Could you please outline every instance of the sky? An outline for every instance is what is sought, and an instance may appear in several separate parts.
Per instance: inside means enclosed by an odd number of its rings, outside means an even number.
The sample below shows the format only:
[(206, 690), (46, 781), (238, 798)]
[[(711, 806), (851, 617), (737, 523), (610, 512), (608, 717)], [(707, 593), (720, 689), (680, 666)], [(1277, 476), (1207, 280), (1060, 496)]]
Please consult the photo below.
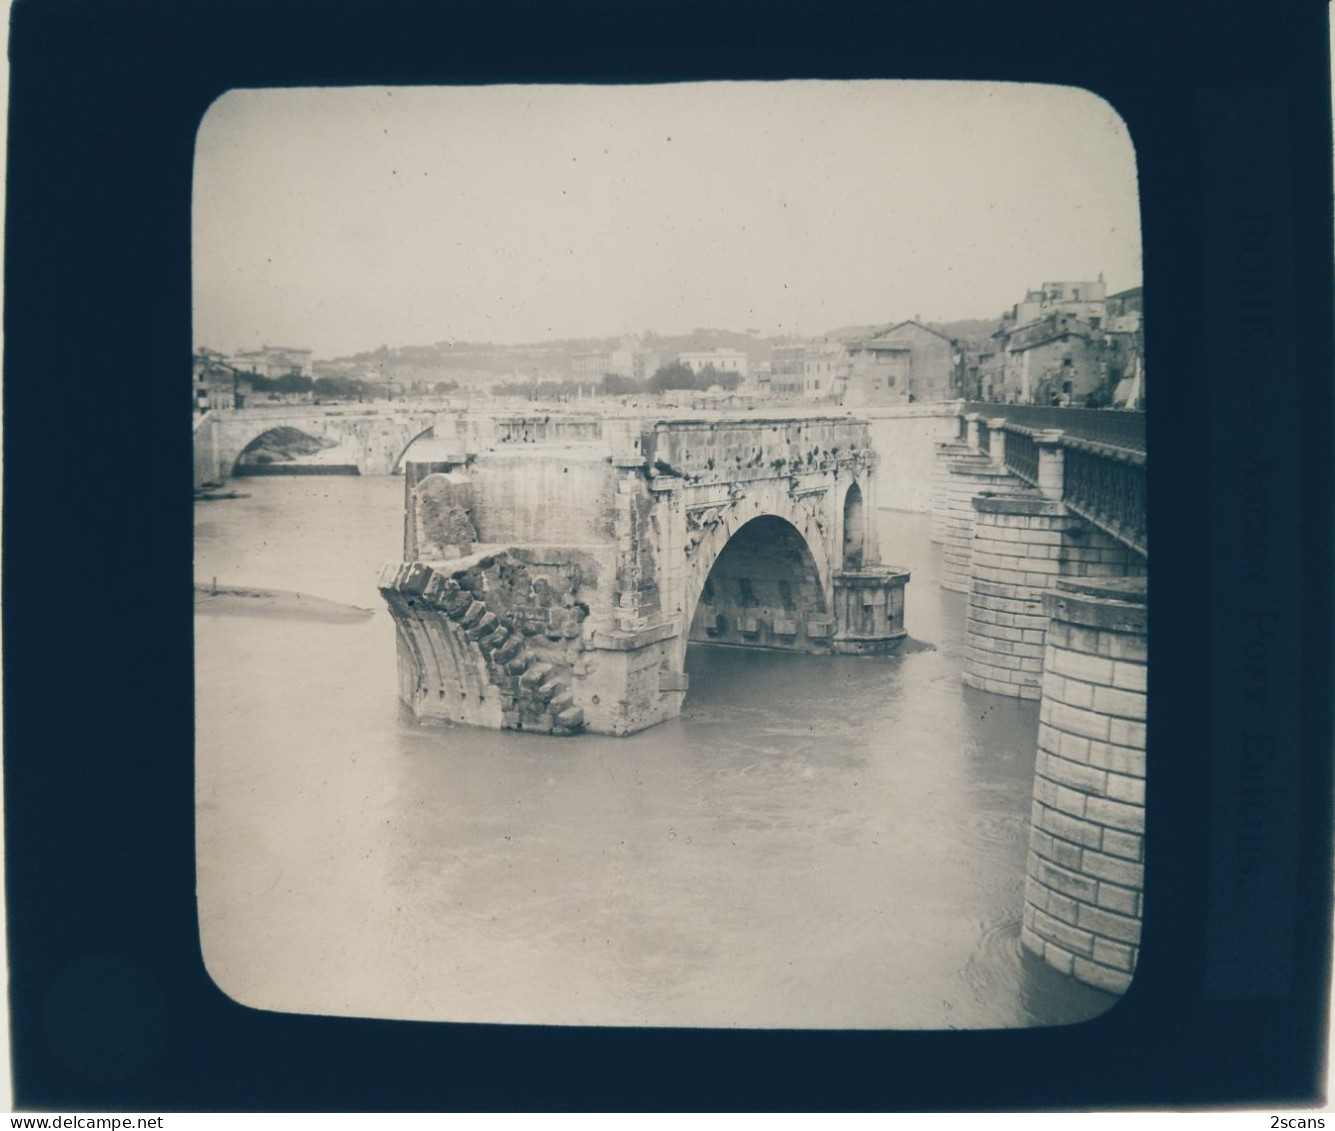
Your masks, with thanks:
[(230, 351), (270, 344), (312, 349), (318, 359), (378, 348), (452, 341), (522, 342), (715, 328), (810, 336), (848, 324), (995, 317), (1044, 281), (1105, 279), (1110, 293), (1141, 284), (1141, 248), (1134, 151), (1125, 126), (1109, 104), (1079, 88), (1010, 84), (868, 81), (642, 85), (343, 88), (229, 91), (209, 107), (197, 134), (193, 203), (193, 291), (195, 345)]

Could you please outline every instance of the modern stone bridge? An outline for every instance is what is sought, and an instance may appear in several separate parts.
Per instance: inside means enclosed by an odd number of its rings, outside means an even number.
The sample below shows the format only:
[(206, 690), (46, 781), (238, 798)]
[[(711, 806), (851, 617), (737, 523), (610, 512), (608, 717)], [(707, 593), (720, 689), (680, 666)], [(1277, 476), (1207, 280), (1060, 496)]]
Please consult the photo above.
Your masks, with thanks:
[(333, 443), (342, 462), (357, 469), (360, 474), (390, 474), (395, 472), (412, 441), (430, 433), (438, 418), (443, 415), (439, 410), (409, 409), (399, 410), (389, 407), (287, 405), (211, 412), (196, 420), (194, 436), (194, 482), (197, 487), (206, 482), (223, 480), (234, 474), (242, 454), (270, 432), (283, 428), (296, 430), (314, 438)]
[(935, 535), (943, 545), (942, 586), (968, 595), (963, 681), (983, 692), (1039, 700), (1039, 724), (1021, 942), (1033, 955), (1083, 982), (1118, 994), (1128, 988), (1138, 960), (1143, 902), (1148, 670), (1146, 460), (1143, 416), (1010, 406), (961, 406), (959, 438), (939, 445), (933, 517)]
[(407, 464), (404, 561), (387, 566), (379, 583), (398, 627), (400, 696), (420, 718), (539, 732), (629, 734), (678, 715), (686, 689), (685, 654), (689, 640), (812, 653), (879, 653), (893, 651), (903, 638), (904, 571), (879, 564), (874, 523), (876, 461), (865, 420), (811, 417), (799, 419), (609, 420), (572, 438), (507, 437), (479, 452), (440, 436)]

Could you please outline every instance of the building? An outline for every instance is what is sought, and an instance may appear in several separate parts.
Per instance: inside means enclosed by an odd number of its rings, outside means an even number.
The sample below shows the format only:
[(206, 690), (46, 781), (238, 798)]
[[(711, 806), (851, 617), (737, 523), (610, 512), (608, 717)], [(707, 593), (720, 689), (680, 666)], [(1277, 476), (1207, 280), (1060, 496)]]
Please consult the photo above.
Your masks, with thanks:
[(1094, 282), (1046, 282), (1000, 317), (989, 354), (980, 353), (977, 378), (980, 399), (999, 402), (1134, 407), (1144, 404), (1142, 293), (1139, 286), (1108, 297), (1102, 276)]
[(807, 347), (805, 343), (791, 343), (785, 345), (772, 347), (770, 367), (769, 393), (775, 397), (795, 397), (803, 394), (805, 387), (805, 363)]
[(661, 353), (653, 350), (637, 349), (634, 354), (633, 361), (633, 376), (640, 380), (648, 380), (663, 364)]
[(1108, 297), (1105, 323), (1105, 359), (1108, 383), (1114, 408), (1143, 409), (1145, 400), (1142, 288), (1136, 287)]
[(260, 350), (238, 352), (228, 360), (240, 371), (254, 373), (266, 378), (273, 379), (291, 374), (313, 377), (312, 350), (264, 345)]
[(220, 353), (202, 348), (194, 357), (192, 366), (193, 406), (197, 412), (243, 408), (253, 392), (252, 384), (243, 378), (237, 369), (225, 361)]
[(825, 339), (807, 344), (803, 361), (803, 392), (808, 398), (820, 400), (838, 400), (843, 397), (851, 367), (851, 359), (844, 343), (836, 340)]
[(851, 405), (905, 403), (948, 400), (959, 395), (961, 354), (957, 341), (914, 320), (897, 324), (872, 338), (849, 344), (850, 362), (845, 403)]
[(575, 381), (583, 383), (599, 383), (605, 374), (611, 372), (612, 354), (607, 351), (592, 351), (574, 355), (572, 359), (572, 375)]
[(687, 352), (678, 355), (678, 361), (698, 374), (710, 366), (719, 373), (736, 373), (743, 381), (747, 378), (749, 370), (748, 359), (745, 353), (720, 347), (709, 351)]
[(1083, 405), (1106, 384), (1107, 375), (1103, 353), (1104, 338), (1100, 315), (1090, 319), (1056, 310), (1037, 321), (1016, 330), (1009, 337), (1008, 350), (1013, 362), (1013, 392), (1018, 403), (1039, 404)]

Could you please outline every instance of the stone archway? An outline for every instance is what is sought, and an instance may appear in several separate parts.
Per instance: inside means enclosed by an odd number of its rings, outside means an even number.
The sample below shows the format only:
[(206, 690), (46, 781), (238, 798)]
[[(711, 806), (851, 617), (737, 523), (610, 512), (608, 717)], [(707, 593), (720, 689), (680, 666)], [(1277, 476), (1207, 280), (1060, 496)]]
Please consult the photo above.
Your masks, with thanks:
[(307, 467), (318, 471), (320, 463), (312, 458), (338, 445), (328, 438), (314, 436), (301, 428), (285, 424), (278, 424), (263, 431), (244, 445), (232, 461), (229, 474), (233, 476), (262, 474)]
[(402, 473), (405, 460), (412, 447), (418, 440), (434, 437), (435, 423), (434, 419), (433, 422), (415, 435), (402, 447), (392, 465), (390, 474), (397, 475)]
[(855, 480), (849, 487), (845, 496), (842, 519), (842, 568), (846, 570), (858, 570), (862, 567), (866, 546), (866, 518), (862, 490)]
[(693, 642), (708, 642), (803, 652), (828, 651), (833, 631), (829, 589), (831, 573), (822, 542), (811, 540), (790, 518), (768, 512), (742, 521), (718, 523), (698, 548), (694, 582), (683, 610), (683, 628), (678, 641), (678, 670), (684, 667), (686, 647)]

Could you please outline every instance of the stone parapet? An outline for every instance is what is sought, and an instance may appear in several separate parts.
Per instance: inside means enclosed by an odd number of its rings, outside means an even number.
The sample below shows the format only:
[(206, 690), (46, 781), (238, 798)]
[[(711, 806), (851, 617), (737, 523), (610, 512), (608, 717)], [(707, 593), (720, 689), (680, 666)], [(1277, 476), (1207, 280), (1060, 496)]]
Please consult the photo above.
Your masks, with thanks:
[(944, 511), (943, 552), (941, 584), (944, 589), (960, 592), (968, 592), (975, 518), (973, 498), (982, 493), (1000, 493), (1013, 491), (1023, 485), (1015, 476), (983, 459), (981, 463), (962, 461), (955, 462), (948, 469), (948, 481)]
[(1137, 962), (1143, 906), (1144, 818), (1146, 765), (1147, 610), (1145, 581), (1141, 578), (1061, 579), (1043, 601), (1048, 616), (1034, 792), (1021, 941), (1024, 947), (1060, 971), (1108, 992), (1121, 993), (1129, 986)]

